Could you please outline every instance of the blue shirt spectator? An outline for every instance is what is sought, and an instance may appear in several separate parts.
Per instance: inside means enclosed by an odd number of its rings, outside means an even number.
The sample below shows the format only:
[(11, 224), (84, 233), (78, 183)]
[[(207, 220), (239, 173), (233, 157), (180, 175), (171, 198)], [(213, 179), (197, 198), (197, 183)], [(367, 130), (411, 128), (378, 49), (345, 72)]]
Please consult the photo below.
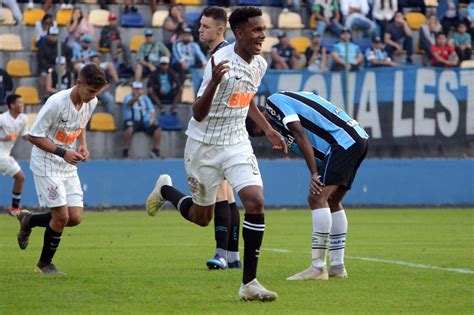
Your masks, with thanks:
[(155, 110), (153, 104), (151, 100), (147, 95), (143, 95), (139, 96), (135, 102), (130, 106), (126, 105), (131, 101), (134, 96), (133, 93), (131, 93), (124, 97), (124, 110), (123, 117), (124, 121), (131, 121), (143, 124), (143, 126), (147, 126), (152, 125), (151, 119), (153, 114), (155, 117)]
[(350, 43), (351, 35), (349, 28), (345, 28), (340, 35), (340, 41), (333, 46), (331, 50), (331, 56), (333, 60), (333, 63), (331, 67), (331, 71), (340, 71), (345, 69), (346, 58), (350, 70), (353, 71), (358, 70), (360, 66), (364, 59), (364, 56), (361, 52), (359, 46), (351, 42)]
[(372, 47), (368, 48), (365, 54), (366, 59), (368, 67), (381, 67), (394, 66), (396, 65), (391, 59), (388, 55), (388, 53), (384, 50), (381, 38), (377, 36), (372, 40)]

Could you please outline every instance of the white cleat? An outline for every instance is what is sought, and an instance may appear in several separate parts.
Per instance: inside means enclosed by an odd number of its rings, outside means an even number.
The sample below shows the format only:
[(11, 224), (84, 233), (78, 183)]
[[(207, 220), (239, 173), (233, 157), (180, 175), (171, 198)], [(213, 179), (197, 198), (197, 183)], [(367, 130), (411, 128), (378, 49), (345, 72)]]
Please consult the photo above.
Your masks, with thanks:
[(270, 291), (264, 287), (255, 279), (250, 282), (246, 284), (242, 284), (239, 290), (239, 296), (240, 300), (247, 301), (271, 301), (276, 300), (278, 296), (276, 292)]
[(166, 174), (162, 174), (164, 175), (160, 175), (156, 182), (155, 186), (152, 191), (149, 195), (146, 201), (146, 209), (147, 213), (151, 216), (155, 216), (158, 211), (162, 209), (166, 201), (161, 194), (161, 188), (165, 185), (172, 186), (172, 180), (170, 176)]
[(329, 277), (338, 278), (348, 278), (348, 275), (344, 265), (339, 265), (335, 266), (330, 266), (329, 271)]
[(328, 280), (328, 273), (326, 267), (318, 268), (317, 268), (312, 265), (310, 267), (303, 271), (287, 278), (287, 280), (293, 281), (296, 280)]

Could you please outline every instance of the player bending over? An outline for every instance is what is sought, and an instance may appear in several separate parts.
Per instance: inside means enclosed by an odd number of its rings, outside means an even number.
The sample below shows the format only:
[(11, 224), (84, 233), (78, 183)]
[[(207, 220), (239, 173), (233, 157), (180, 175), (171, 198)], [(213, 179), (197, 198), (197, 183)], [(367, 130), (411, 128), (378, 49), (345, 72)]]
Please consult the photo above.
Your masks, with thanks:
[[(304, 157), (311, 175), (308, 199), (312, 216), (312, 262), (309, 268), (286, 279), (289, 280), (328, 280), (326, 261), (328, 246), (330, 260), (329, 277), (347, 278), (347, 272), (344, 265), (344, 253), (347, 228), (347, 219), (342, 203), (342, 199), (351, 186), (360, 165), (366, 156), (368, 147), (368, 136), (364, 129), (341, 109), (323, 98), (310, 92), (292, 92), (288, 91), (275, 93), (267, 99), (266, 108), (267, 118), (273, 126), (285, 138), (289, 149)], [(247, 130), (251, 136), (259, 136), (263, 134), (262, 130), (251, 120), (247, 118)], [(316, 163), (316, 159), (321, 161), (319, 172)]]

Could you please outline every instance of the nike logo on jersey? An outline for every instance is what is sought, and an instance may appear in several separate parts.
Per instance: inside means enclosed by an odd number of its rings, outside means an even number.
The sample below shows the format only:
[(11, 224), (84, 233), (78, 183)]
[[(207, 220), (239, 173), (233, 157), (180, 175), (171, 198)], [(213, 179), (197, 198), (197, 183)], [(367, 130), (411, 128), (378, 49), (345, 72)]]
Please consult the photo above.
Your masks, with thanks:
[(236, 75), (235, 79), (236, 77), (236, 80), (238, 80), (242, 79), (242, 76), (238, 77)]
[(67, 120), (65, 120), (61, 119), (61, 122), (65, 123), (69, 121)]

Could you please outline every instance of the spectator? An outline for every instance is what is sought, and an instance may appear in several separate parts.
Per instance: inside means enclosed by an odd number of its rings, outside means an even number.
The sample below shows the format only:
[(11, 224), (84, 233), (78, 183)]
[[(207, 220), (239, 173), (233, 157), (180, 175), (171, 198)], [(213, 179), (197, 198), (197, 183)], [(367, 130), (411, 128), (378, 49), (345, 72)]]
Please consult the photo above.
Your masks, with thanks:
[[(100, 94), (97, 96), (100, 101), (104, 107), (105, 112), (112, 114), (117, 118), (115, 107), (115, 101), (113, 96), (111, 92), (111, 84), (107, 83), (102, 89)], [(114, 68), (112, 63), (108, 62), (101, 62), (100, 56), (97, 52), (93, 52), (89, 57), (91, 63), (93, 63), (99, 66), (105, 71), (108, 83), (109, 81), (117, 82), (116, 79), (118, 79), (116, 69)], [(111, 76), (112, 80), (109, 80)]]
[(469, 60), (471, 59), (471, 55), (472, 51), (471, 46), (471, 38), (470, 34), (467, 33), (467, 26), (464, 22), (460, 22), (457, 27), (457, 31), (453, 35), (453, 40), (456, 52), (459, 57), (460, 61)]
[(280, 32), (276, 35), (279, 40), (279, 43), (273, 46), (271, 54), (272, 61), (271, 66), (272, 69), (297, 69), (297, 63), (300, 57), (300, 55), (291, 45), (287, 36), (286, 32)]
[(99, 42), (99, 47), (103, 48), (110, 49), (111, 54), (114, 61), (118, 61), (120, 53), (119, 53), (118, 49), (120, 49), (123, 57), (123, 62), (126, 67), (131, 67), (131, 57), (130, 52), (127, 45), (122, 41), (119, 28), (118, 29), (117, 16), (115, 13), (110, 13), (108, 19), (109, 24), (102, 28), (101, 34)]
[(453, 47), (447, 43), (447, 37), (445, 33), (439, 32), (436, 36), (436, 44), (432, 46), (431, 51), (432, 55), (431, 64), (432, 66), (441, 67), (455, 67), (458, 65), (459, 61), (458, 57)]
[(191, 68), (199, 68), (204, 67), (207, 62), (206, 58), (200, 47), (193, 39), (192, 30), (189, 28), (185, 28), (180, 34), (178, 39), (173, 46), (173, 63), (174, 67), (180, 76), (181, 82), (184, 82), (185, 76), (191, 72), (189, 72)]
[(380, 32), (376, 32), (383, 38), (387, 24), (392, 20), (395, 15), (397, 11), (397, 7), (398, 1), (396, 0), (374, 0), (372, 10), (372, 15), (377, 25), (380, 29)]
[(339, 4), (338, 0), (314, 0), (312, 7), (312, 15), (316, 18), (317, 22), (317, 27), (316, 29), (320, 37), (323, 37), (324, 33), (327, 28), (337, 35), (339, 35), (343, 28), (341, 24), (341, 17), (339, 11)]
[(47, 97), (61, 90), (70, 89), (73, 85), (73, 76), (71, 72), (67, 68), (66, 61), (65, 57), (62, 56), (57, 58), (56, 62), (60, 65), (60, 80), (58, 83), (58, 75), (56, 71), (55, 67), (49, 68), (46, 83), (46, 89)]
[(459, 0), (444, 0), (439, 2), (437, 9), (437, 14), (443, 28), (443, 31), (447, 36), (451, 30), (456, 27), (460, 20), (461, 15), (460, 11)]
[(144, 31), (146, 41), (140, 47), (137, 53), (136, 58), (137, 63), (135, 71), (135, 80), (140, 81), (144, 77), (148, 76), (152, 72), (156, 70), (156, 68), (159, 64), (159, 60), (161, 56), (166, 56), (170, 57), (170, 52), (164, 45), (161, 41), (154, 41), (153, 32), (150, 28)]
[(313, 32), (311, 40), (311, 46), (307, 48), (305, 52), (306, 62), (306, 68), (311, 71), (318, 72), (324, 72), (327, 68), (327, 52), (325, 47), (321, 46), (320, 42), (321, 40), (320, 36), (319, 36), (318, 32)]
[(7, 93), (13, 90), (13, 81), (11, 77), (6, 71), (5, 69), (0, 68), (0, 105), (4, 105), (6, 104), (5, 99)]
[[(59, 30), (57, 27), (50, 27), (48, 33), (46, 40), (43, 41), (38, 49), (37, 54), (38, 64), (38, 68), (40, 75), (39, 82), (42, 93), (45, 93), (46, 89), (46, 82), (48, 73), (50, 68), (54, 67), (56, 62), (57, 54), (57, 45)], [(72, 53), (71, 49), (66, 44), (62, 43), (61, 46), (61, 56), (65, 56), (67, 66), (71, 65)]]
[(385, 48), (389, 55), (393, 59), (393, 54), (400, 54), (406, 51), (406, 62), (411, 64), (412, 62), (413, 47), (412, 32), (402, 12), (397, 12), (394, 18), (387, 26), (386, 32), (384, 38)]
[(376, 28), (376, 24), (366, 16), (369, 14), (369, 5), (367, 0), (341, 0), (341, 11), (345, 19), (345, 26), (351, 29), (354, 27), (363, 31), (365, 36), (367, 37), (374, 33)]
[(367, 67), (393, 67), (397, 65), (392, 60), (388, 55), (388, 54), (384, 49), (381, 37), (375, 36), (372, 42), (372, 47), (368, 48), (365, 55), (366, 55)]
[[(398, 0), (398, 11), (403, 12), (403, 9), (408, 8), (415, 8), (419, 9), (422, 14), (425, 15), (426, 15), (426, 9), (425, 0)], [(444, 1), (446, 0), (441, 0)]]
[(92, 25), (87, 20), (83, 15), (81, 8), (74, 8), (71, 19), (66, 26), (69, 33), (67, 40), (68, 46), (77, 51), (80, 50), (80, 40), (83, 35), (88, 35), (94, 38), (94, 30)]
[(38, 47), (42, 44), (41, 43), (47, 36), (49, 28), (53, 26), (57, 28), (57, 23), (53, 19), (52, 15), (47, 13), (43, 16), (42, 20), (36, 22), (35, 25), (35, 31), (36, 41), (35, 46)]
[(420, 35), (420, 49), (424, 51), (427, 55), (430, 61), (432, 57), (431, 52), (431, 48), (436, 42), (436, 34), (441, 31), (442, 28), (436, 15), (432, 14), (428, 16), (426, 23), (421, 26)]
[(344, 28), (342, 33), (340, 35), (340, 41), (334, 45), (331, 51), (331, 56), (333, 60), (333, 63), (331, 67), (331, 71), (340, 71), (345, 69), (346, 64), (345, 60), (347, 59), (348, 65), (350, 71), (358, 71), (361, 65), (364, 60), (364, 56), (361, 52), (358, 45), (351, 42), (350, 43), (351, 35), (350, 29)]
[(178, 27), (180, 23), (184, 22), (181, 11), (179, 6), (175, 5), (170, 5), (169, 9), (169, 13), (164, 21), (163, 26), (163, 42), (167, 48), (171, 51), (173, 43), (171, 41), (172, 36), (177, 33)]
[(151, 74), (148, 83), (148, 94), (152, 100), (158, 107), (163, 114), (164, 110), (163, 104), (171, 104), (170, 112), (175, 114), (177, 105), (181, 97), (181, 84), (178, 75), (169, 67), (170, 61), (168, 56), (164, 56), (160, 58), (160, 65), (158, 69)]
[(124, 121), (123, 148), (123, 158), (129, 158), (129, 145), (134, 132), (144, 132), (153, 137), (154, 142), (154, 146), (150, 154), (151, 158), (155, 158), (159, 157), (159, 152), (161, 136), (161, 129), (157, 122), (155, 109), (149, 97), (143, 94), (143, 84), (139, 80), (132, 83), (132, 93), (128, 94), (124, 99), (124, 115), (123, 113)]

